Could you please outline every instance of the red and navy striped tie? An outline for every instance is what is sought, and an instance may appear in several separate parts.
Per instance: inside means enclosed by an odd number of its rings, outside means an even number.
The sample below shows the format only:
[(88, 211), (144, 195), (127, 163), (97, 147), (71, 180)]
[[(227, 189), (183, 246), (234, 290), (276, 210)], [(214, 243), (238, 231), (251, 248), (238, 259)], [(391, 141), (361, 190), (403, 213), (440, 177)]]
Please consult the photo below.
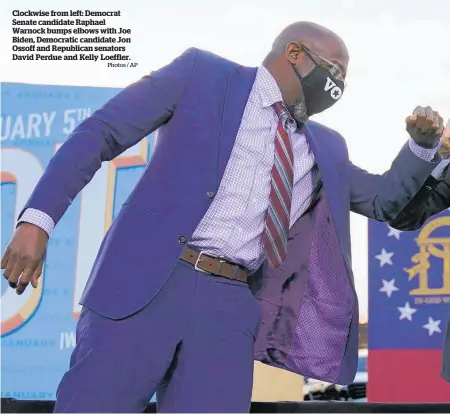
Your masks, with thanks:
[(280, 101), (272, 105), (279, 119), (275, 141), (275, 147), (274, 164), (272, 170), (272, 177), (269, 207), (267, 212), (264, 239), (264, 244), (268, 261), (275, 269), (285, 260), (287, 252), (287, 241), (290, 222), (290, 216), (293, 182), (293, 163), (294, 161), (292, 147), (289, 135), (283, 126), (287, 118), (287, 112), (284, 106)]

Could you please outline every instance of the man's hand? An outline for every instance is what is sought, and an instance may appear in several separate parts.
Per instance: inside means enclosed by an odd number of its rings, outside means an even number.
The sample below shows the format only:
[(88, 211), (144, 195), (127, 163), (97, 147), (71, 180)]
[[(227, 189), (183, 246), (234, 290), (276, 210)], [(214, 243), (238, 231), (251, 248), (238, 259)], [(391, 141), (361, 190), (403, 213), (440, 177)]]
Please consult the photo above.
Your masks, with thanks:
[(439, 140), (444, 130), (443, 121), (442, 117), (437, 112), (432, 110), (432, 108), (428, 106), (424, 108), (419, 106), (414, 111), (412, 115), (406, 118), (406, 129), (412, 139), (419, 145), (425, 148), (433, 148)]
[(442, 135), (441, 142), (442, 143), (439, 152), (442, 158), (446, 158), (450, 156), (450, 119), (449, 119)]
[(4, 276), (8, 281), (11, 288), (16, 289), (16, 294), (22, 294), (30, 282), (35, 289), (38, 285), (38, 278), (41, 276), (47, 248), (48, 236), (46, 232), (40, 228), (32, 224), (26, 223), (21, 223), (14, 233), (11, 241), (7, 247), (5, 252), (1, 260), (1, 269), (4, 269)]

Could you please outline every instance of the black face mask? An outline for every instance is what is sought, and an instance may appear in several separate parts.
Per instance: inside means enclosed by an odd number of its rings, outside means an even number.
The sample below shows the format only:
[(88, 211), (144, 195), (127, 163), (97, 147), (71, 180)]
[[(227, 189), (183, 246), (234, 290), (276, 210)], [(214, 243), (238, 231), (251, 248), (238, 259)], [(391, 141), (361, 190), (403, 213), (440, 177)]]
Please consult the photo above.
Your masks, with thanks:
[(343, 81), (335, 79), (325, 67), (318, 65), (306, 76), (302, 77), (293, 63), (292, 65), (293, 69), (302, 85), (304, 95), (307, 109), (308, 116), (310, 116), (321, 112), (329, 108), (340, 99), (343, 93), (345, 86)]

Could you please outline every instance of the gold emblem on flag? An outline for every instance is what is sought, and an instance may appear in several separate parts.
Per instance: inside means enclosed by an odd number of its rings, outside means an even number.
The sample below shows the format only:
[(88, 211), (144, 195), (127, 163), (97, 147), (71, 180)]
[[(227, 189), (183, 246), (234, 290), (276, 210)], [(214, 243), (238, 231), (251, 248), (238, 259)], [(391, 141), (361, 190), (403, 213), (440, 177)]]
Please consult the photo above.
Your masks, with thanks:
[[(446, 300), (440, 296), (445, 295), (450, 295), (450, 237), (433, 237), (432, 233), (437, 229), (445, 226), (450, 227), (450, 216), (443, 216), (433, 220), (423, 227), (415, 241), (419, 248), (419, 252), (412, 256), (411, 260), (414, 265), (409, 268), (402, 269), (408, 274), (408, 280), (411, 281), (415, 279), (418, 280), (418, 287), (409, 291), (410, 295), (437, 296), (436, 298), (420, 298), (416, 297), (415, 303), (419, 304), (424, 303), (431, 303), (436, 304)], [(430, 261), (432, 256), (442, 261), (443, 270), (441, 287), (429, 287), (429, 271), (431, 266)]]

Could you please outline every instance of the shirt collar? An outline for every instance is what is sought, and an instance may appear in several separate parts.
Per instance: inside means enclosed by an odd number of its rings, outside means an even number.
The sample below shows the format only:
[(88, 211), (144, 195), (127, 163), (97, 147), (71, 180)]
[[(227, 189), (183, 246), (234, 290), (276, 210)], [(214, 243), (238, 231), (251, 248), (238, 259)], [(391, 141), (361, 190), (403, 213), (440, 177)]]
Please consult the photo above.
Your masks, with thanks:
[[(282, 94), (274, 78), (267, 68), (261, 65), (258, 70), (255, 82), (258, 91), (261, 99), (261, 103), (264, 108), (271, 107), (274, 103), (279, 102), (283, 102)], [(285, 121), (288, 121), (288, 128), (295, 130), (296, 128), (296, 124), (294, 120), (286, 110), (286, 117)]]
[(258, 68), (256, 79), (256, 83), (259, 94), (261, 98), (261, 102), (264, 108), (270, 107), (272, 105), (276, 102), (283, 102), (282, 94), (274, 78), (270, 72), (263, 66)]

